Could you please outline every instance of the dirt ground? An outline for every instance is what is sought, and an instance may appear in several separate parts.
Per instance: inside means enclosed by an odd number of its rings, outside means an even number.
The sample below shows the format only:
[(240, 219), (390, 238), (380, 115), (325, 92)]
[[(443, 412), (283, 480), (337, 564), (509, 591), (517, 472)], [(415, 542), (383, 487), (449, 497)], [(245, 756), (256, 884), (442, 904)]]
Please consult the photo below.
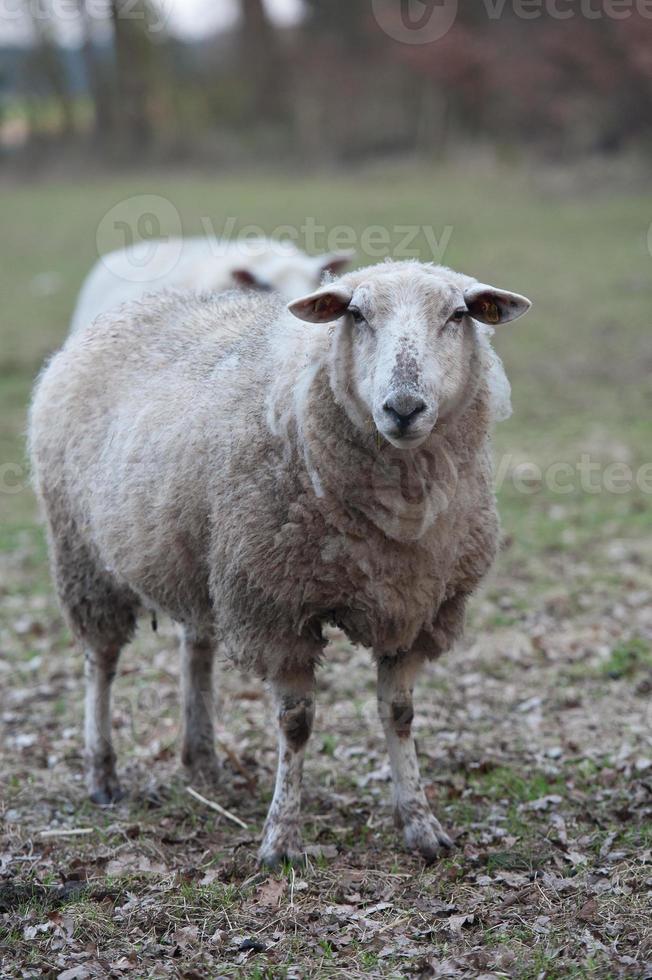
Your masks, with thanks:
[[(115, 716), (119, 762), (129, 797), (115, 807), (95, 808), (85, 801), (80, 759), (81, 658), (73, 651), (48, 593), (31, 594), (32, 567), (43, 558), (25, 545), (2, 570), (2, 784), (0, 822), (0, 975), (10, 977), (307, 977), (652, 977), (652, 658), (651, 544), (610, 540), (603, 547), (601, 569), (570, 554), (537, 557), (529, 566), (506, 549), (490, 584), (474, 604), (467, 640), (460, 650), (430, 667), (418, 691), (416, 728), (424, 775), (433, 807), (456, 840), (454, 853), (430, 868), (405, 852), (391, 821), (387, 764), (374, 702), (374, 678), (369, 656), (334, 633), (320, 682), (318, 719), (307, 762), (305, 797), (306, 869), (259, 874), (254, 855), (273, 781), (275, 749), (265, 720), (270, 707), (263, 686), (230, 670), (220, 671), (218, 736), (225, 770), (221, 786), (198, 788), (247, 824), (246, 831), (188, 795), (176, 762), (178, 665), (174, 629), (165, 623), (155, 635), (144, 622), (138, 640), (124, 657), (116, 685)], [(556, 576), (572, 587), (537, 587)]]

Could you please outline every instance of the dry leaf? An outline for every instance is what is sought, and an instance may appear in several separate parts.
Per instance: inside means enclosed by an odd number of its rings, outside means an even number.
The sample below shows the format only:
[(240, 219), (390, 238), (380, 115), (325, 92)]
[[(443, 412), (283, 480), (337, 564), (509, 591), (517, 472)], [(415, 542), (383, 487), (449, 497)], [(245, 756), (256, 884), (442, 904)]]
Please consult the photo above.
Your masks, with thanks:
[(173, 936), (173, 941), (182, 948), (192, 945), (196, 945), (197, 943), (199, 931), (197, 926), (193, 925), (189, 925), (176, 930)]
[(463, 914), (461, 915), (453, 915), (448, 919), (446, 924), (450, 932), (456, 935), (461, 935), (463, 926), (473, 924), (475, 917), (473, 914)]
[(596, 921), (598, 913), (598, 904), (596, 898), (589, 898), (579, 911), (577, 916), (579, 920), (591, 923)]
[(280, 903), (282, 896), (287, 892), (287, 881), (270, 878), (260, 886), (256, 894), (256, 899), (258, 904), (264, 907), (277, 907)]
[(118, 877), (125, 874), (132, 873), (141, 873), (164, 874), (168, 871), (167, 867), (159, 862), (155, 862), (143, 854), (138, 853), (134, 854), (127, 853), (109, 861), (106, 867), (105, 872), (108, 877)]

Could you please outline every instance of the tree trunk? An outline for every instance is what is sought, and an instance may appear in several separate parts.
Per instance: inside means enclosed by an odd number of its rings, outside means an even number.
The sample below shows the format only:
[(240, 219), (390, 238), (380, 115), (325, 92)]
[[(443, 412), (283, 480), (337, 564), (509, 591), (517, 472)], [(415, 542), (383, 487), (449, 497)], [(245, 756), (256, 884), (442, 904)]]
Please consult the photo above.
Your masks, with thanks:
[(75, 120), (73, 102), (69, 89), (65, 66), (62, 60), (55, 39), (50, 15), (44, 6), (42, 0), (34, 0), (33, 4), (25, 4), (30, 17), (35, 41), (33, 64), (34, 73), (45, 81), (50, 89), (59, 109), (62, 135), (69, 136), (75, 132)]
[(135, 150), (144, 149), (151, 143), (152, 127), (148, 109), (147, 63), (151, 42), (147, 36), (146, 11), (142, 13), (143, 20), (135, 16), (140, 12), (130, 0), (111, 0), (111, 15), (114, 32), (115, 60), (117, 77), (117, 108), (116, 119), (121, 135), (128, 146)]
[(268, 17), (262, 0), (240, 0), (241, 14), (241, 44), (243, 55), (243, 69), (245, 77), (249, 77), (252, 83), (253, 105), (253, 113), (263, 121), (276, 121), (287, 114), (287, 82), (284, 63), (275, 29)]
[(108, 87), (105, 71), (98, 58), (92, 31), (92, 21), (87, 8), (87, 0), (77, 0), (82, 26), (82, 52), (89, 91), (93, 102), (94, 120), (94, 135), (101, 140), (107, 139), (111, 134), (113, 127), (113, 116), (109, 86)]

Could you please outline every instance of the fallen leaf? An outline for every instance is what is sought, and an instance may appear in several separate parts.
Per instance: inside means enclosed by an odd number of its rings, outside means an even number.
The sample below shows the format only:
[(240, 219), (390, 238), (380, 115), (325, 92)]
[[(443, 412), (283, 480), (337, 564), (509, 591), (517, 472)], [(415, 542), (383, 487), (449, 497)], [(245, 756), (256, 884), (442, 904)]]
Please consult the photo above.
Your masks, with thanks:
[(287, 889), (287, 882), (283, 880), (279, 880), (270, 878), (260, 886), (256, 894), (256, 898), (259, 905), (266, 907), (277, 907), (280, 903), (282, 897)]
[(25, 926), (23, 930), (23, 937), (27, 940), (33, 940), (40, 934), (44, 933), (54, 927), (52, 922), (45, 923), (29, 926)]
[(338, 855), (338, 850), (336, 845), (318, 845), (309, 845), (304, 848), (305, 853), (310, 857), (329, 859), (335, 859)]
[(450, 932), (456, 935), (461, 935), (463, 926), (473, 924), (475, 917), (473, 914), (463, 914), (461, 915), (453, 915), (448, 919), (446, 924)]
[(125, 854), (108, 862), (105, 872), (108, 877), (117, 877), (129, 873), (148, 873), (163, 874), (167, 872), (168, 868), (159, 862), (153, 862), (146, 855), (140, 854)]
[(598, 914), (598, 904), (595, 898), (591, 898), (587, 900), (578, 913), (578, 919), (589, 923), (595, 922)]
[(209, 868), (205, 873), (199, 883), (202, 886), (206, 886), (212, 884), (220, 879), (220, 870), (213, 868)]
[(588, 859), (585, 855), (579, 852), (575, 851), (569, 851), (566, 856), (568, 861), (574, 866), (586, 863)]
[(608, 834), (600, 848), (599, 855), (601, 858), (605, 858), (609, 853), (611, 849), (613, 843), (617, 835), (616, 831)]
[(193, 925), (189, 925), (176, 930), (173, 936), (173, 941), (178, 945), (183, 948), (197, 943), (199, 928)]
[(519, 809), (539, 812), (549, 809), (550, 807), (559, 805), (562, 801), (562, 797), (558, 795), (548, 795), (529, 802), (522, 805)]

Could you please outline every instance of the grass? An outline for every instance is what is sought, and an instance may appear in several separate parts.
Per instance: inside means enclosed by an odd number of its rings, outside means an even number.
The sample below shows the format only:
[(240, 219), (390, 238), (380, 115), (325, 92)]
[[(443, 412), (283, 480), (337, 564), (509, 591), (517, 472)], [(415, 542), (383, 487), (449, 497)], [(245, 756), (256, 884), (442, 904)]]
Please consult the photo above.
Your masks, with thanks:
[(557, 793), (561, 788), (558, 781), (552, 782), (542, 773), (535, 773), (525, 777), (520, 769), (513, 769), (506, 767), (498, 767), (474, 781), (481, 795), (495, 799), (503, 798), (522, 803), (534, 801), (544, 796)]
[[(652, 959), (649, 900), (652, 625), (650, 498), (643, 479), (649, 456), (652, 397), (651, 267), (647, 241), (652, 195), (585, 189), (580, 175), (568, 175), (572, 193), (554, 193), (547, 175), (467, 167), (412, 171), (399, 167), (352, 178), (262, 179), (147, 175), (47, 185), (0, 186), (0, 207), (12, 234), (0, 239), (0, 294), (3, 298), (3, 342), (0, 348), (0, 680), (3, 689), (0, 814), (0, 976), (46, 976), (85, 962), (91, 971), (129, 965), (134, 975), (288, 978), (306, 974), (340, 978), (491, 974), (521, 978), (642, 976)], [(369, 226), (382, 225), (397, 245), (404, 224), (452, 230), (444, 262), (534, 298), (534, 311), (495, 338), (513, 384), (515, 416), (496, 431), (497, 483), (506, 539), (494, 576), (472, 606), (467, 641), (454, 655), (432, 665), (419, 689), (415, 725), (431, 804), (458, 841), (454, 854), (429, 869), (405, 853), (392, 826), (383, 748), (375, 717), (373, 676), (366, 655), (335, 636), (323, 671), (317, 725), (306, 769), (306, 842), (322, 846), (302, 872), (284, 868), (269, 880), (254, 867), (255, 845), (270, 797), (276, 754), (265, 723), (271, 708), (259, 683), (228, 672), (220, 677), (222, 733), (256, 788), (226, 761), (223, 785), (209, 792), (249, 824), (243, 833), (191, 801), (176, 770), (177, 719), (175, 634), (168, 623), (155, 635), (144, 629), (121, 662), (114, 705), (117, 751), (129, 797), (106, 812), (86, 803), (80, 778), (81, 667), (52, 599), (43, 534), (38, 526), (24, 459), (25, 412), (33, 379), (44, 360), (63, 340), (78, 287), (99, 252), (123, 244), (124, 222), (137, 228), (140, 194), (157, 195), (161, 234), (223, 228), (230, 215), (271, 232), (280, 225), (351, 226), (358, 241)], [(43, 840), (41, 829), (92, 827), (87, 838)], [(615, 491), (613, 463), (629, 466), (631, 486)], [(429, 259), (426, 232), (414, 242)], [(269, 881), (280, 883), (278, 902), (269, 896)], [(314, 250), (334, 245), (323, 235)]]
[(628, 642), (620, 644), (613, 649), (608, 659), (602, 666), (602, 672), (607, 676), (614, 679), (619, 679), (625, 677), (631, 677), (642, 669), (652, 670), (652, 649), (649, 643), (639, 638), (635, 637)]

